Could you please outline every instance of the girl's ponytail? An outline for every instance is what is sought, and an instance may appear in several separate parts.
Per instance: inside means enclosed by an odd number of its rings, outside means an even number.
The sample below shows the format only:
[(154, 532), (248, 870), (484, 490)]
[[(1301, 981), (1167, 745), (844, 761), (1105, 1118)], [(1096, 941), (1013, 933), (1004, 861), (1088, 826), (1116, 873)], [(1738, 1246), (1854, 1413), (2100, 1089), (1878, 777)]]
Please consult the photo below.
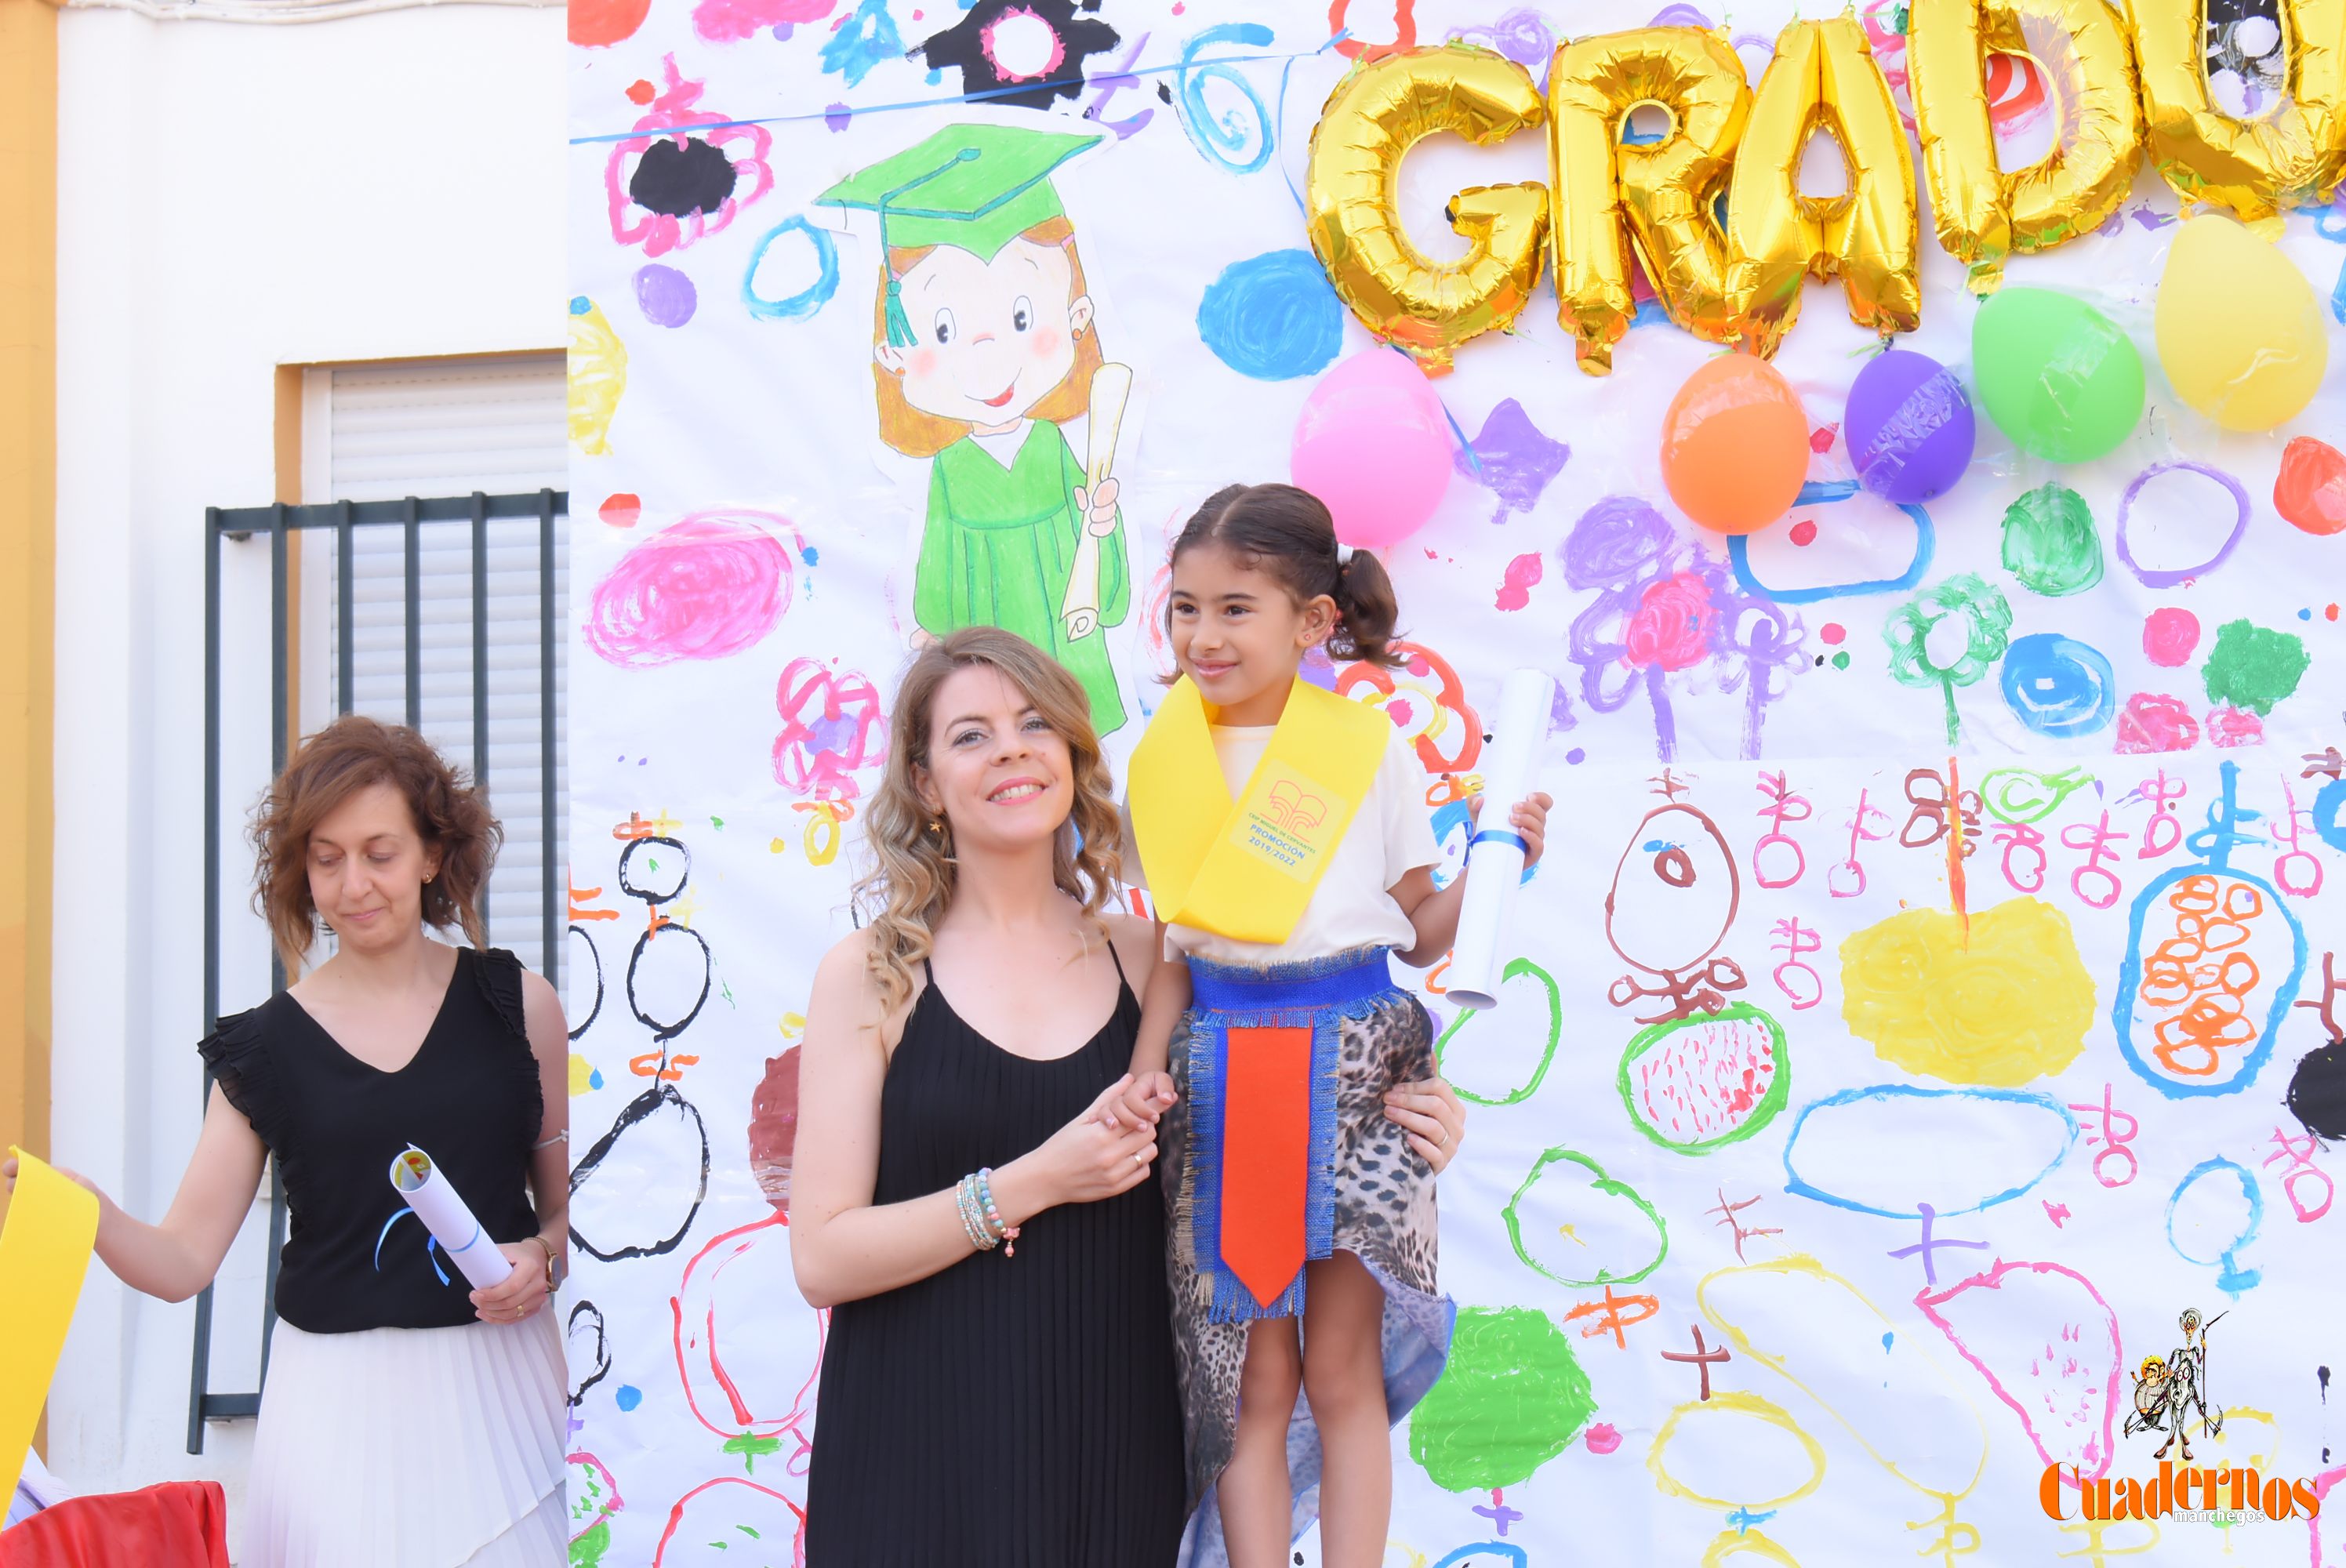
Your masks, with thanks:
[(1392, 667), (1402, 662), (1389, 651), (1397, 618), (1397, 604), (1392, 585), (1379, 558), (1366, 550), (1355, 549), (1339, 565), (1333, 597), (1343, 618), (1328, 638), (1327, 648), (1331, 659), (1359, 661)]
[(1392, 584), (1379, 559), (1363, 550), (1344, 558), (1325, 504), (1308, 492), (1290, 484), (1229, 485), (1212, 494), (1182, 528), (1169, 555), (1175, 560), (1190, 548), (1214, 544), (1226, 547), (1249, 566), (1274, 575), (1300, 605), (1323, 594), (1333, 599), (1341, 618), (1325, 643), (1331, 659), (1394, 667), (1402, 662), (1388, 650), (1395, 632), (1397, 604)]

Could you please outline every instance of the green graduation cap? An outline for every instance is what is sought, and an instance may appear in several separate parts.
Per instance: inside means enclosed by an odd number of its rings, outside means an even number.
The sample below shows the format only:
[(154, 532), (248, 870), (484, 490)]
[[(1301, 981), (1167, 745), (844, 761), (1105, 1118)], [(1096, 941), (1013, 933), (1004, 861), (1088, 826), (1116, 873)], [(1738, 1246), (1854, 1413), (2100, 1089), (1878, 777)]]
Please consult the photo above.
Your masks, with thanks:
[[(990, 261), (1012, 238), (1065, 211), (1048, 177), (1059, 165), (1101, 140), (1101, 135), (1052, 133), (1011, 127), (964, 124), (947, 128), (844, 179), (816, 199), (818, 203), (873, 210), (878, 215), (883, 256), (891, 247), (956, 246)], [(892, 271), (887, 285), (886, 321), (891, 345), (906, 348), (915, 341), (903, 310), (899, 282)]]

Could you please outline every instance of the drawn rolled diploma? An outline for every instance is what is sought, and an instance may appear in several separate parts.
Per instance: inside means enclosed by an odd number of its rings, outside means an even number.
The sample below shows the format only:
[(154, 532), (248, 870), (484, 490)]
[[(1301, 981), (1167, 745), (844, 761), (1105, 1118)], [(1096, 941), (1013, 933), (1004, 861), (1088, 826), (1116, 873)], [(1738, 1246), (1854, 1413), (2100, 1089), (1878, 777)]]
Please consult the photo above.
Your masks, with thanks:
[[(1121, 364), (1102, 363), (1093, 376), (1089, 408), (1086, 492), (1087, 501), (1109, 475), (1124, 410), (1132, 382), (1131, 369)], [(1100, 536), (1093, 532), (1087, 514), (1082, 520), (1071, 574), (1061, 612), (1070, 640), (1078, 640), (1097, 628)]]
[(1519, 668), (1510, 674), (1503, 688), (1492, 762), (1486, 772), (1482, 822), (1472, 834), (1466, 865), (1474, 873), (1467, 882), (1451, 963), (1445, 979), (1448, 997), (1462, 1007), (1484, 1011), (1496, 1006), (1504, 962), (1503, 947), (1524, 866), (1526, 845), (1507, 822), (1513, 805), (1533, 792), (1555, 696), (1555, 679), (1544, 671)]
[(475, 1288), (486, 1289), (503, 1282), (512, 1271), (512, 1264), (498, 1249), (459, 1194), (444, 1179), (430, 1156), (412, 1145), (390, 1164), (391, 1184)]

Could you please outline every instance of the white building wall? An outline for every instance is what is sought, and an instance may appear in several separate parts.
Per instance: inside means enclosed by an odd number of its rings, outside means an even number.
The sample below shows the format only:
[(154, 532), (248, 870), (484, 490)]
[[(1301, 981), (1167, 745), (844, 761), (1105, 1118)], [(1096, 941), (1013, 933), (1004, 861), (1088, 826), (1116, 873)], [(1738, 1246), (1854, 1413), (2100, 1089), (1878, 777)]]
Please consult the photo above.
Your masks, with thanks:
[[(144, 1219), (166, 1212), (198, 1130), (202, 983), (203, 509), (274, 498), (274, 369), (280, 364), (559, 348), (564, 335), (562, 11), (449, 5), (298, 26), (148, 21), (120, 11), (66, 10), (60, 24), (55, 1154)], [(48, 1406), (48, 1465), (76, 1491), (118, 1490), (193, 1476), (226, 1481), (234, 1518), (252, 1423), (214, 1425), (201, 1458), (184, 1452), (194, 1308), (135, 1296), (94, 1263)], [(225, 580), (228, 685), (243, 687), (223, 737), (228, 754), (268, 756), (267, 549), (231, 551)], [(222, 843), (228, 926), (222, 1012), (255, 1004), (269, 988), (266, 936), (244, 909), (250, 854), (233, 836)], [(250, 1388), (259, 1257), (247, 1235), (223, 1295), (214, 1389)], [(254, 773), (227, 780), (231, 828), (265, 779)]]

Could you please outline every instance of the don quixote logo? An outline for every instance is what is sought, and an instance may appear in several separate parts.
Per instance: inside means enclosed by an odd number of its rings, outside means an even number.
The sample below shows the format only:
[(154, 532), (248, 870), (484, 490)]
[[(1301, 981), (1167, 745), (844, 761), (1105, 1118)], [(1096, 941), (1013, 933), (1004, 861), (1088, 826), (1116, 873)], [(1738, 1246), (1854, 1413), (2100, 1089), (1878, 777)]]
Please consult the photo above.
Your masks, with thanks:
[(2128, 1438), (2159, 1434), (2163, 1440), (2149, 1457), (2157, 1461), (2157, 1474), (2086, 1477), (2076, 1465), (2047, 1464), (2040, 1479), (2040, 1501), (2046, 1514), (2055, 1520), (2123, 1521), (2215, 1514), (2275, 1520), (2319, 1517), (2321, 1500), (2311, 1479), (2261, 1475), (2252, 1465), (2195, 1466), (2190, 1429), (2196, 1424), (2203, 1439), (2221, 1435), (2224, 1408), (2209, 1396), (2210, 1331), (2229, 1312), (2205, 1321), (2195, 1307), (2179, 1316), (2180, 1342), (2165, 1356), (2147, 1356), (2135, 1373), (2132, 1400), (2123, 1426)]

